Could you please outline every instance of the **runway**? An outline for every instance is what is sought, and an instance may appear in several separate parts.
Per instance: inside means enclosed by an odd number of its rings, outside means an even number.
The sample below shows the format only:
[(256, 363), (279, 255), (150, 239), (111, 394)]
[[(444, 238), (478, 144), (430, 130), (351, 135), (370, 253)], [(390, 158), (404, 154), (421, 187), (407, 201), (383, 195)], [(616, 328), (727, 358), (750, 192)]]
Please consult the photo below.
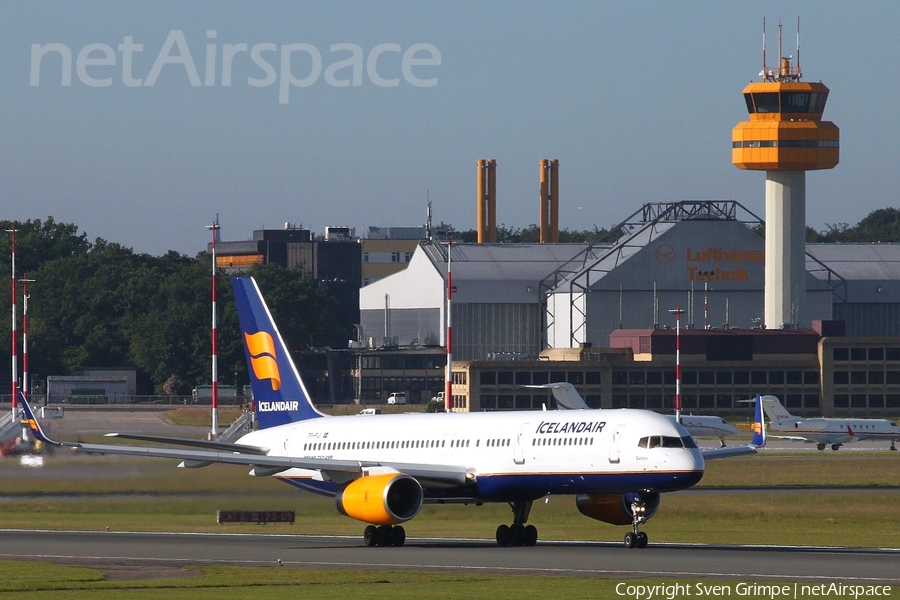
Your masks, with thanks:
[(407, 570), (573, 576), (593, 576), (611, 578), (677, 578), (691, 580), (726, 580), (750, 582), (785, 582), (796, 581), (854, 583), (869, 585), (900, 585), (900, 550), (809, 547), (785, 547), (716, 545), (653, 544), (644, 550), (626, 549), (620, 544), (584, 542), (540, 542), (534, 547), (499, 547), (491, 540), (408, 538), (405, 547), (365, 548), (360, 537), (240, 534), (170, 534), (111, 532), (73, 532), (0, 530), (0, 559), (45, 561), (133, 571), (140, 578), (140, 572), (204, 564), (264, 566), (382, 570)]

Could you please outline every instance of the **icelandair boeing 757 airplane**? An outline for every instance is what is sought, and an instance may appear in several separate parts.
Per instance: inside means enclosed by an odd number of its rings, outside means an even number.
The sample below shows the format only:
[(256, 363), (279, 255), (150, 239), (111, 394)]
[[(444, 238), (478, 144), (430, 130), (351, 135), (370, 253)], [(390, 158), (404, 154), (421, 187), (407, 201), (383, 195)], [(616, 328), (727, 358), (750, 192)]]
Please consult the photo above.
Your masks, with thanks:
[(766, 442), (761, 410), (757, 404), (757, 429), (752, 445), (700, 451), (684, 427), (662, 415), (645, 410), (527, 411), (479, 413), (450, 413), (328, 417), (315, 408), (253, 278), (236, 277), (233, 283), (260, 429), (242, 436), (236, 443), (114, 434), (109, 435), (200, 448), (189, 449), (55, 442), (45, 436), (24, 397), (20, 397), (30, 427), (37, 439), (83, 452), (179, 458), (181, 467), (198, 468), (217, 462), (250, 466), (252, 476), (275, 476), (299, 488), (335, 497), (337, 511), (367, 524), (363, 538), (368, 546), (402, 545), (406, 537), (401, 524), (415, 517), (424, 504), (507, 502), (513, 511), (513, 524), (498, 526), (495, 537), (499, 545), (534, 545), (539, 535), (534, 525), (526, 525), (534, 501), (548, 495), (572, 495), (582, 514), (607, 523), (632, 526), (624, 540), (627, 547), (646, 547), (647, 535), (638, 528), (660, 508), (660, 494), (689, 488), (702, 478), (706, 459), (755, 453)]

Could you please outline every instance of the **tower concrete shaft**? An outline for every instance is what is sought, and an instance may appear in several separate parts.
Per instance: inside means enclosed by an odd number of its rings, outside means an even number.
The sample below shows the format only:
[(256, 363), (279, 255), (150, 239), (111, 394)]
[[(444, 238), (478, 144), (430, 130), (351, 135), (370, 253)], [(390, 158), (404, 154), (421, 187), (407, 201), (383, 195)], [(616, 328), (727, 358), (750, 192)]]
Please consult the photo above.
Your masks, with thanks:
[(807, 321), (805, 247), (805, 170), (768, 170), (766, 174), (766, 191), (765, 220), (766, 224), (765, 257), (764, 324), (770, 328), (787, 328)]

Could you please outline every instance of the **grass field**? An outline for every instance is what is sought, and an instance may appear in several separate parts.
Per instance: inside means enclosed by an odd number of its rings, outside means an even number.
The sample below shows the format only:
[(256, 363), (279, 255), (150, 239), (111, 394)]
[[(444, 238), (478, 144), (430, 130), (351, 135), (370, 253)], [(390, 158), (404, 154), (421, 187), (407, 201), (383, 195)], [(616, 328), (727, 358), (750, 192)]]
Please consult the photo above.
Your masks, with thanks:
[[(438, 573), (399, 571), (355, 571), (281, 568), (197, 567), (182, 569), (167, 578), (141, 579), (109, 579), (98, 569), (64, 565), (0, 561), (0, 596), (35, 599), (53, 599), (73, 597), (101, 600), (122, 598), (179, 600), (230, 599), (266, 600), (287, 595), (291, 597), (346, 600), (350, 598), (383, 599), (442, 598), (503, 599), (542, 598), (563, 593), (568, 600), (626, 597), (647, 598), (646, 594), (627, 596), (628, 586), (669, 586), (671, 597), (723, 597), (736, 596), (750, 600), (772, 599), (772, 593), (749, 594), (740, 592), (739, 581), (650, 580), (640, 579), (617, 580), (588, 577), (569, 578), (544, 576)], [(796, 599), (819, 598), (824, 596), (804, 594), (799, 587)], [(828, 598), (842, 599), (856, 596), (828, 594)], [(675, 584), (682, 586), (680, 595), (673, 592)], [(666, 598), (666, 591), (661, 591), (653, 598)], [(712, 592), (712, 586), (725, 586), (717, 593)]]
[[(363, 524), (339, 515), (330, 499), (299, 492), (274, 478), (250, 478), (243, 468), (219, 465), (193, 470), (176, 469), (174, 461), (107, 456), (74, 456), (57, 452), (41, 469), (25, 469), (11, 459), (0, 462), (0, 527), (34, 529), (334, 534), (361, 535)], [(644, 528), (655, 542), (749, 543), (900, 547), (900, 457), (887, 452), (801, 455), (769, 454), (709, 462), (703, 482), (695, 490), (664, 495), (660, 511)], [(445, 573), (332, 571), (266, 567), (195, 567), (150, 576), (134, 573), (123, 578), (96, 569), (44, 563), (0, 562), (0, 597), (55, 598), (75, 596), (89, 598), (190, 598), (273, 598), (276, 594), (315, 598), (516, 598), (548, 596), (564, 588), (567, 598), (619, 598), (615, 586), (621, 582), (611, 579)], [(419, 516), (405, 525), (408, 536), (492, 538), (496, 525), (511, 520), (507, 505), (463, 506), (425, 506)], [(539, 528), (541, 539), (620, 541), (625, 530), (580, 516), (571, 497), (555, 497), (536, 503), (529, 520)], [(296, 510), (297, 524), (217, 526), (214, 515), (218, 509)], [(628, 584), (673, 585), (673, 580), (628, 580)], [(828, 490), (803, 490), (824, 485)], [(743, 594), (742, 598), (769, 597)]]
[[(300, 492), (276, 479), (247, 477), (245, 469), (220, 464), (193, 470), (176, 469), (174, 461), (59, 455), (49, 458), (44, 469), (23, 469), (10, 460), (0, 463), (0, 527), (9, 528), (152, 531), (246, 532), (256, 525), (218, 525), (215, 521), (216, 510), (295, 510), (298, 516), (296, 525), (267, 524), (265, 531), (359, 535), (364, 525), (337, 514), (331, 499)], [(886, 453), (800, 456), (769, 455), (711, 461), (697, 490), (664, 495), (659, 513), (644, 527), (655, 541), (682, 542), (841, 545), (900, 547), (900, 491), (884, 488), (900, 482), (900, 457)], [(418, 517), (406, 524), (407, 535), (437, 537), (462, 535), (473, 537), (491, 538), (497, 524), (509, 521), (509, 508), (503, 504), (479, 506), (426, 505)], [(536, 503), (529, 521), (539, 528), (541, 539), (579, 539), (619, 541), (625, 530), (581, 516), (570, 497), (554, 497)], [(857, 486), (850, 490), (805, 491), (796, 487), (781, 490), (777, 486), (836, 486)]]

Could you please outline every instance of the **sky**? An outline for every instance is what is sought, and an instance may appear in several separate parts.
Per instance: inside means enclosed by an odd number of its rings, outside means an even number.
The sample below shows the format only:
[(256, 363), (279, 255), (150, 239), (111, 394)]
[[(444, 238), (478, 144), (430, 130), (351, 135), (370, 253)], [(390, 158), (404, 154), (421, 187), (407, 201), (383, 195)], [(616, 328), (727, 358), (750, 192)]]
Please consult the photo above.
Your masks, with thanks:
[(775, 64), (779, 18), (784, 22), (784, 54), (796, 53), (796, 18), (801, 17), (801, 67), (806, 81), (822, 81), (832, 90), (823, 117), (841, 127), (840, 165), (807, 174), (807, 224), (819, 230), (836, 223), (854, 224), (874, 210), (897, 205), (900, 75), (900, 4), (890, 1), (580, 2), (380, 2), (36, 1), (0, 5), (0, 219), (46, 219), (76, 224), (92, 240), (99, 237), (155, 256), (173, 250), (192, 256), (207, 247), (209, 225), (218, 214), (224, 240), (250, 240), (254, 229), (283, 227), (287, 221), (321, 233), (327, 225), (350, 225), (363, 235), (368, 226), (416, 226), (425, 223), (427, 198), (432, 200), (434, 219), (464, 231), (476, 227), (475, 169), (478, 158), (497, 159), (497, 221), (514, 228), (538, 222), (539, 159), (559, 159), (560, 227), (575, 230), (614, 226), (647, 203), (686, 200), (735, 200), (755, 215), (764, 216), (764, 173), (738, 170), (731, 163), (731, 129), (748, 115), (740, 92), (762, 69), (762, 17), (767, 19), (769, 65)]

